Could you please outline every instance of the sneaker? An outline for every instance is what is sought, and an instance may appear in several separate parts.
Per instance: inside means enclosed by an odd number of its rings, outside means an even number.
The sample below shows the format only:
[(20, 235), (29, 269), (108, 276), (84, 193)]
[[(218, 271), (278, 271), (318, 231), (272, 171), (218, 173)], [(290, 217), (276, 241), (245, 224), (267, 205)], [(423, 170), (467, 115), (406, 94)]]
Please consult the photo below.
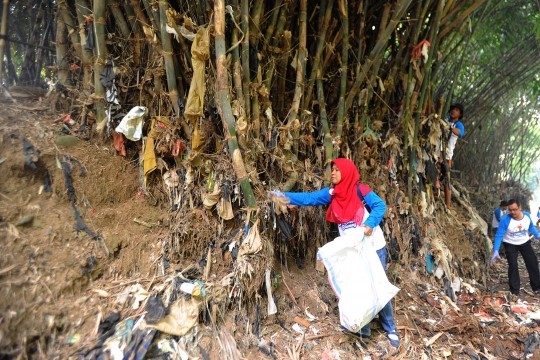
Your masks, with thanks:
[(393, 330), (387, 333), (387, 337), (390, 342), (390, 343), (394, 348), (398, 348), (400, 344), (399, 336), (396, 330)]

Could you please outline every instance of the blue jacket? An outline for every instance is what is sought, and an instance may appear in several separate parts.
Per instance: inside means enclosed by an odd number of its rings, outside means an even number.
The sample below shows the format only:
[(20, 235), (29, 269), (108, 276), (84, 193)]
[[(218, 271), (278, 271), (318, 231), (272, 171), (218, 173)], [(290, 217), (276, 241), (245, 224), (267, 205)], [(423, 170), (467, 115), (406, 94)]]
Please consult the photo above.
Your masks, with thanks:
[[(306, 206), (329, 205), (331, 200), (329, 190), (331, 188), (327, 187), (318, 191), (305, 193), (286, 192), (284, 193), (290, 200), (290, 205)], [(386, 210), (386, 204), (375, 192), (371, 191), (364, 196), (365, 203), (371, 208), (371, 212), (363, 225), (369, 226), (372, 230), (380, 223)]]

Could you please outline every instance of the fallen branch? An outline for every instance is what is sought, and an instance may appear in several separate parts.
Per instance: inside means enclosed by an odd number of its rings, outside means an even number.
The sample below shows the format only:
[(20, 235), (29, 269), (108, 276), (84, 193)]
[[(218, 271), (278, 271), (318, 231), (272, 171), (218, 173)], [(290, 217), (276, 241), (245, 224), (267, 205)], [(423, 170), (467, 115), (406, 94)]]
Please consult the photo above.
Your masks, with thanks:
[(299, 306), (297, 302), (290, 289), (286, 283), (284, 277), (282, 279), (285, 286), (293, 302), (298, 306)]
[(307, 338), (304, 339), (308, 340), (312, 340), (321, 338), (325, 337), (338, 335), (342, 335), (344, 333), (339, 332), (337, 333), (330, 333), (317, 335), (305, 337)]

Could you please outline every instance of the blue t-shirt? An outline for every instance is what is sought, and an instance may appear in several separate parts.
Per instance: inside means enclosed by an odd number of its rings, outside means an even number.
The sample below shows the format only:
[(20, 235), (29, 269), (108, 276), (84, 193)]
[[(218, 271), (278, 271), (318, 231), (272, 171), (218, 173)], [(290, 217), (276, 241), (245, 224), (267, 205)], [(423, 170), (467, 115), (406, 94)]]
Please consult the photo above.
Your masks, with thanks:
[(455, 128), (459, 129), (460, 130), (460, 134), (456, 136), (460, 137), (463, 137), (465, 133), (465, 129), (463, 123), (460, 121), (458, 121), (454, 123)]

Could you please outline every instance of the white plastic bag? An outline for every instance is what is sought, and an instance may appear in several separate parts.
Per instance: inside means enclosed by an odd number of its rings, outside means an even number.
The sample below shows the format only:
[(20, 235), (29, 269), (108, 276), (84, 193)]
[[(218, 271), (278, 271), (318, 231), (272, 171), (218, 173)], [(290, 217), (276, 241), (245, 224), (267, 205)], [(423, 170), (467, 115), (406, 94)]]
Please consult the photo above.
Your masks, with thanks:
[(347, 235), (339, 237), (319, 249), (317, 256), (323, 263), (327, 269), (329, 282), (339, 300), (340, 322), (344, 327), (353, 332), (358, 332), (362, 327), (370, 322), (376, 315), (400, 290), (389, 282), (379, 258), (373, 246), (371, 241), (366, 241), (359, 231), (357, 236)]
[(128, 113), (121, 121), (115, 130), (118, 133), (123, 133), (129, 140), (136, 141), (140, 140), (142, 136), (143, 118), (147, 111), (147, 108), (142, 106), (134, 106)]

